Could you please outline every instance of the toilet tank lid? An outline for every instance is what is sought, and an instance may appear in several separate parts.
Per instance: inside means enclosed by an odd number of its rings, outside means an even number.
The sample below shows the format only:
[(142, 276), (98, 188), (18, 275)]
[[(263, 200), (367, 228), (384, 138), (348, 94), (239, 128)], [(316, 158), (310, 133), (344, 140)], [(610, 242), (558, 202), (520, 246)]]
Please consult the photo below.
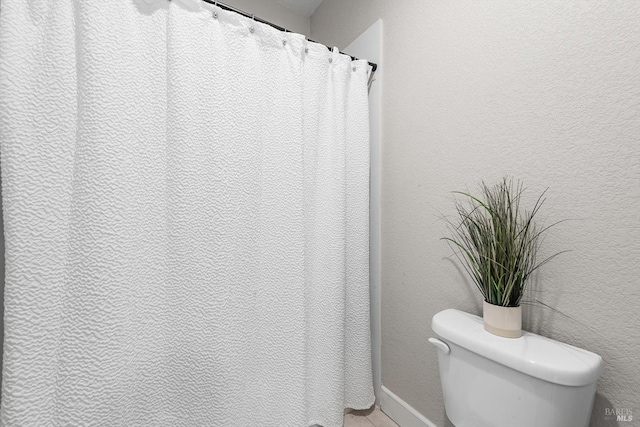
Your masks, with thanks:
[(432, 320), (432, 330), (442, 338), (479, 355), (526, 374), (552, 383), (569, 386), (582, 386), (596, 382), (602, 372), (603, 365), (601, 356), (591, 352), (532, 333), (524, 331), (520, 338), (505, 338), (494, 335), (484, 330), (483, 319), (472, 314), (453, 309), (447, 309), (436, 314)]

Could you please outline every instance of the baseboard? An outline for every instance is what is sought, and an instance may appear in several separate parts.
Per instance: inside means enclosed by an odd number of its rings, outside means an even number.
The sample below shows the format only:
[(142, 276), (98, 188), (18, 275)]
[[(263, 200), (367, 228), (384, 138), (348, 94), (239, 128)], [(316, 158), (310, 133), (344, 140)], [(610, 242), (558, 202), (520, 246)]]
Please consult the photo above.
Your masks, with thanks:
[(415, 409), (384, 386), (383, 384), (381, 387), (380, 406), (383, 412), (397, 423), (401, 427), (437, 427), (436, 425), (421, 414)]

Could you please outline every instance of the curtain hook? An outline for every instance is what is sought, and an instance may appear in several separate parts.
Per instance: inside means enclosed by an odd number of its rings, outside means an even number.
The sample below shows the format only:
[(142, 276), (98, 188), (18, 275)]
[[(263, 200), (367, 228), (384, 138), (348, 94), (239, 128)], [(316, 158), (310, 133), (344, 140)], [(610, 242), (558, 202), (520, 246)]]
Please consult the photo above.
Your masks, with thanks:
[[(218, 18), (218, 14), (216, 10), (215, 9), (212, 13), (213, 18), (216, 19)], [(217, 1), (214, 1), (214, 7), (218, 7)]]

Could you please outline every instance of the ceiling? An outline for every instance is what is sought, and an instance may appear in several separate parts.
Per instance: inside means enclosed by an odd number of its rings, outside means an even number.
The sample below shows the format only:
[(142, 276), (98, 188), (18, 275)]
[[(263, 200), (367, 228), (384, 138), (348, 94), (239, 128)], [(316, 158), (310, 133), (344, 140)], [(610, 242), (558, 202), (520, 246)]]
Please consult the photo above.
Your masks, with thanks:
[(278, 3), (304, 16), (309, 17), (313, 14), (322, 1), (323, 0), (274, 0)]

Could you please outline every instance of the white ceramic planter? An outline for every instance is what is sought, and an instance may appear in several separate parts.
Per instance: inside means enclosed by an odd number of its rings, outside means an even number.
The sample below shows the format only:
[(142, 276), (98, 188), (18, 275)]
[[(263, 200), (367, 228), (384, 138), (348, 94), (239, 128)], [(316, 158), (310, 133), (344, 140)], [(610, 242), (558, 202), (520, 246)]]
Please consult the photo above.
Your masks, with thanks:
[(515, 307), (505, 307), (492, 304), (483, 301), (483, 309), (484, 329), (489, 332), (496, 335), (508, 338), (519, 338), (522, 334), (522, 313), (521, 306)]

